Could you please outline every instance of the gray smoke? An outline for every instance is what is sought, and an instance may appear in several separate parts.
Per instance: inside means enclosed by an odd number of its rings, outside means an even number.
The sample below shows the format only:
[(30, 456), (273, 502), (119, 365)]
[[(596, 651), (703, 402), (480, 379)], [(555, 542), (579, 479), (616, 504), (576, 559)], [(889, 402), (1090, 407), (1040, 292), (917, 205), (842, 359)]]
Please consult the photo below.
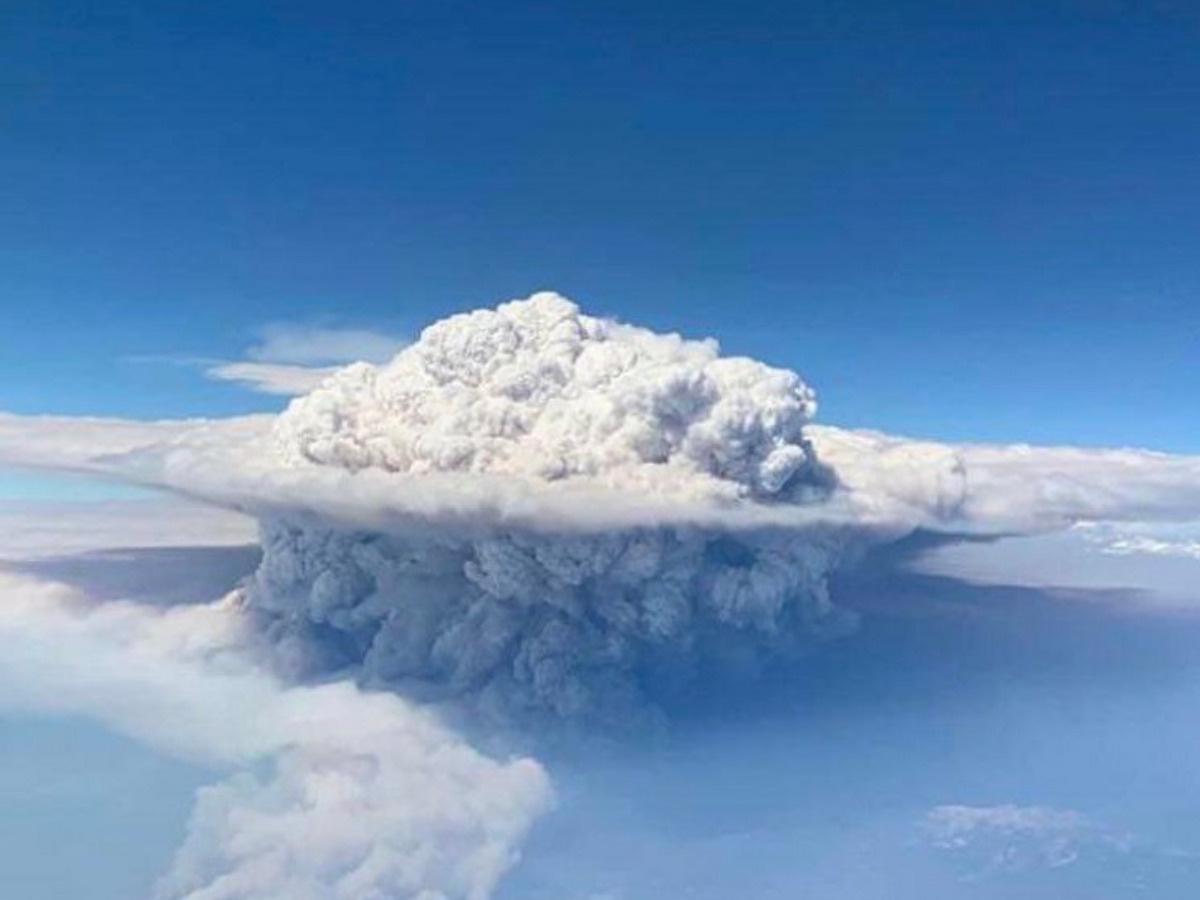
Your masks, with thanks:
[(251, 607), (267, 617), (275, 634), (324, 667), (360, 664), (369, 681), (404, 687), (430, 697), (469, 695), (503, 718), (544, 709), (565, 717), (597, 717), (614, 721), (707, 667), (741, 667), (800, 649), (815, 638), (844, 630), (850, 618), (829, 603), (826, 576), (838, 557), (840, 542), (834, 534), (772, 532), (733, 536), (708, 531), (661, 528), (583, 536), (558, 536), (513, 532), (481, 537), (399, 538), (382, 534), (350, 533), (274, 519), (263, 524), (264, 559), (249, 593)]

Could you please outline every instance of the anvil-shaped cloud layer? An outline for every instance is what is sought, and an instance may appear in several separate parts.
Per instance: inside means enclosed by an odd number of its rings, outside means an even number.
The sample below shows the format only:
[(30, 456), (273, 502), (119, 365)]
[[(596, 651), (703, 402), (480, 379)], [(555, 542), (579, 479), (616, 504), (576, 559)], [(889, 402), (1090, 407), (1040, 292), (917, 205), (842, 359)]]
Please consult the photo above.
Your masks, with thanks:
[(505, 714), (527, 710), (617, 717), (704, 669), (754, 666), (848, 625), (827, 594), (827, 574), (869, 542), (896, 539), (916, 529), (994, 535), (1064, 528), (1078, 521), (1175, 521), (1200, 517), (1200, 459), (1142, 451), (940, 444), (810, 424), (814, 394), (795, 374), (746, 359), (722, 357), (714, 341), (691, 341), (587, 316), (562, 296), (541, 295), (437, 322), (387, 364), (351, 364), (281, 414), (212, 422), (142, 423), (0, 417), (0, 460), (81, 469), (166, 487), (246, 512), (259, 519), (265, 559), (246, 592), (246, 603), (302, 668), (358, 667), (367, 680), (431, 696), (469, 696)]

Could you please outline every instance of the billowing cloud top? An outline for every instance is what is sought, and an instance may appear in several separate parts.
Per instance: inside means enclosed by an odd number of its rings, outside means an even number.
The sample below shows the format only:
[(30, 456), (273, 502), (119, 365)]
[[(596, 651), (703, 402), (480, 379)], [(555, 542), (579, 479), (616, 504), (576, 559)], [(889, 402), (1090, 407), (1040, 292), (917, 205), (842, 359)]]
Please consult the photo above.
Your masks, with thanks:
[(635, 489), (664, 479), (721, 481), (725, 493), (763, 498), (795, 495), (811, 471), (812, 454), (801, 431), (816, 409), (813, 391), (795, 374), (745, 358), (721, 357), (714, 341), (691, 341), (584, 315), (574, 303), (554, 293), (539, 293), (527, 299), (448, 318), (425, 329), (420, 339), (385, 365), (356, 364), (341, 371), (307, 396), (294, 401), (275, 426), (275, 438), (286, 463), (308, 462), (354, 470), (373, 468), (400, 473), (481, 473), (547, 480), (592, 478), (613, 487)]

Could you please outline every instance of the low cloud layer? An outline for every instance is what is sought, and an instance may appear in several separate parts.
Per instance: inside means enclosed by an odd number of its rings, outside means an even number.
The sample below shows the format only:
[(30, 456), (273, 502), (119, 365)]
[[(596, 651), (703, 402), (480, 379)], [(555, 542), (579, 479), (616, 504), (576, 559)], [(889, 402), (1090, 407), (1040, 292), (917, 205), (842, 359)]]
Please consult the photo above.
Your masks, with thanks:
[(1007, 884), (1011, 888), (1004, 896), (1130, 896), (1141, 894), (1166, 897), (1185, 896), (1194, 888), (1200, 861), (1196, 854), (1176, 847), (1157, 845), (1129, 832), (1107, 826), (1078, 811), (1045, 806), (1004, 804), (991, 806), (943, 805), (929, 810), (919, 826), (930, 848), (953, 864), (962, 883)]
[(1099, 547), (1108, 556), (1174, 558), (1200, 562), (1200, 523), (1192, 523), (1169, 525), (1137, 523), (1132, 525), (1116, 526), (1105, 523), (1096, 523), (1080, 529), (1080, 533), (1090, 542)]
[(503, 763), (481, 756), (426, 712), (388, 694), (370, 694), (347, 682), (287, 687), (250, 660), (253, 638), (229, 604), (156, 610), (128, 603), (92, 604), (63, 587), (2, 574), (0, 584), (0, 708), (85, 715), (173, 755), (233, 773), (227, 780), (200, 790), (185, 840), (155, 894), (164, 900), (261, 900), (266, 897), (312, 900), (409, 897), (483, 900), (515, 860), (524, 833), (550, 803), (549, 783), (538, 764), (524, 758)]
[(922, 829), (932, 848), (972, 859), (974, 867), (970, 876), (978, 877), (1043, 867), (1056, 868), (1077, 863), (1083, 853), (1098, 851), (1126, 854), (1133, 846), (1133, 837), (1113, 833), (1099, 827), (1079, 812), (1042, 806), (1019, 806), (1007, 804), (993, 806), (942, 805), (929, 810), (922, 824)]

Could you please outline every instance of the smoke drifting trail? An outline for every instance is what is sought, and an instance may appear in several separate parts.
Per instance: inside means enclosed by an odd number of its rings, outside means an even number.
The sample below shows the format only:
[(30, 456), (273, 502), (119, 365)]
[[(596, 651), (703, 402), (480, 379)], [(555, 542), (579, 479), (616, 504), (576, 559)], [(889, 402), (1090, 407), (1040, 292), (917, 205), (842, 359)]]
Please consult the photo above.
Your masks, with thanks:
[(474, 751), (435, 717), (390, 694), (370, 694), (345, 681), (314, 686), (286, 686), (254, 662), (255, 647), (242, 618), (230, 604), (160, 609), (119, 602), (92, 605), (65, 587), (0, 574), (0, 708), (85, 715), (176, 756), (233, 772), (227, 780), (200, 790), (186, 837), (156, 895), (163, 900), (356, 900), (407, 897), (484, 900), (516, 858), (526, 831), (551, 802), (547, 777), (532, 759), (497, 762)]

